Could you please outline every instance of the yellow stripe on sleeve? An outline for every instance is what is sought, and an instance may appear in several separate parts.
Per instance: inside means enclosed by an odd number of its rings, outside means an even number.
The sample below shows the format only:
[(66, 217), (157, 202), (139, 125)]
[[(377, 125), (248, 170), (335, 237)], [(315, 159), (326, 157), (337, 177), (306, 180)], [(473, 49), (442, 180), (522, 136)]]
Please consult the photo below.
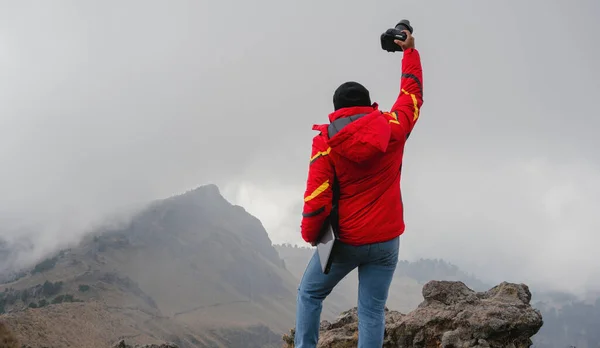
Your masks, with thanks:
[(412, 99), (413, 103), (414, 111), (413, 118), (413, 122), (417, 120), (419, 116), (419, 112), (418, 103), (415, 94), (410, 93), (403, 89), (402, 88), (402, 92), (407, 95), (410, 95)]
[(316, 189), (308, 196), (304, 198), (304, 201), (307, 202), (317, 197), (329, 187), (329, 180), (327, 180)]
[(330, 147), (325, 151), (317, 152), (312, 158), (311, 156), (310, 163), (312, 163), (313, 162), (320, 157), (325, 156), (330, 154), (331, 148)]
[(389, 120), (389, 123), (396, 124), (400, 124), (398, 120), (398, 117), (396, 112), (391, 112), (393, 113), (385, 113), (388, 115), (392, 117), (393, 118)]

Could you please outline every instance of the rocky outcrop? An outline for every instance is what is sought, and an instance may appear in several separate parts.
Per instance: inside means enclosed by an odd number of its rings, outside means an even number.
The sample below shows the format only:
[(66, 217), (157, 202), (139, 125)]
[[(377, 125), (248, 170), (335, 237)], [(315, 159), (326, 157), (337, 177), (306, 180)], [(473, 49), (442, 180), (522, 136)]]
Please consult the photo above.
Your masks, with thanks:
[[(527, 285), (504, 282), (485, 292), (476, 292), (470, 289), (462, 282), (450, 281), (431, 281), (424, 286), (422, 292), (424, 300), (415, 310), (406, 315), (395, 311), (386, 311), (385, 348), (418, 348), (454, 348), (465, 347), (478, 348), (522, 348), (532, 346), (531, 337), (536, 334), (543, 324), (541, 313), (530, 305), (531, 294)], [(318, 348), (333, 348), (356, 347), (358, 336), (358, 318), (356, 308), (341, 314), (333, 324), (326, 321), (321, 322), (320, 336)], [(283, 337), (288, 348), (293, 347), (294, 330), (290, 334)]]
[(178, 348), (178, 346), (174, 344), (167, 343), (158, 345), (154, 344), (148, 345), (136, 345), (134, 346), (126, 344), (124, 340), (120, 340), (113, 348)]

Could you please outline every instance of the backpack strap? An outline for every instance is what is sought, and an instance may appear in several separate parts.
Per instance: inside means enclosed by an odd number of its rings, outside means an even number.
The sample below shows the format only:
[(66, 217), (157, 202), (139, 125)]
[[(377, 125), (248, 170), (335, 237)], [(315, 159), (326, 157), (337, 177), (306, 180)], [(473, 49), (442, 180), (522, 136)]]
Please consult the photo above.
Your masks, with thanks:
[[(339, 209), (340, 187), (335, 168), (335, 166), (332, 161), (334, 176), (334, 180), (332, 184), (332, 191), (333, 195), (332, 202), (332, 208), (329, 219), (334, 232), (337, 239), (339, 236)], [(328, 134), (329, 140), (338, 133), (345, 127), (351, 123), (367, 115), (365, 112), (364, 114), (360, 114), (354, 115), (347, 117), (340, 118), (330, 123), (328, 127)]]

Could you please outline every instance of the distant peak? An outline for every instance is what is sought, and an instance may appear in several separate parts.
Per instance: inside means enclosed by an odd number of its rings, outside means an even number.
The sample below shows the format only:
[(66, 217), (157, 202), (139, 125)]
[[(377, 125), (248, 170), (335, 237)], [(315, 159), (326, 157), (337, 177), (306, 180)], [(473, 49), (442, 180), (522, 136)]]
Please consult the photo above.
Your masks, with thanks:
[(179, 195), (173, 197), (182, 196), (195, 196), (212, 198), (216, 198), (223, 197), (218, 186), (214, 184), (206, 184), (193, 189), (191, 189)]
[(219, 187), (215, 184), (208, 184), (200, 186), (194, 190), (192, 190), (201, 193), (209, 194), (214, 195), (221, 195)]
[(221, 193), (219, 187), (215, 184), (207, 184), (198, 187), (194, 189), (191, 189), (186, 192), (182, 194), (171, 197), (171, 199), (179, 199), (177, 198), (191, 199), (192, 201), (205, 202), (210, 202), (214, 203), (219, 202), (226, 202), (230, 204)]

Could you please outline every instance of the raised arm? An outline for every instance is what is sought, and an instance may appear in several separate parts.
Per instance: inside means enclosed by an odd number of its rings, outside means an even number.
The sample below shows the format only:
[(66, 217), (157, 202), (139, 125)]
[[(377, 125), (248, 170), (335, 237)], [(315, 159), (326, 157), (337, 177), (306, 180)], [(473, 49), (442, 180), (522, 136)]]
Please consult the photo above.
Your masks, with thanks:
[(389, 122), (392, 127), (392, 138), (400, 139), (408, 137), (419, 117), (420, 113), (420, 109), (423, 103), (423, 81), (421, 61), (419, 53), (414, 47), (414, 38), (407, 31), (407, 40), (404, 42), (396, 42), (404, 48), (404, 55), (402, 61), (402, 72), (399, 96), (390, 111), (391, 112), (385, 114), (389, 117)]

